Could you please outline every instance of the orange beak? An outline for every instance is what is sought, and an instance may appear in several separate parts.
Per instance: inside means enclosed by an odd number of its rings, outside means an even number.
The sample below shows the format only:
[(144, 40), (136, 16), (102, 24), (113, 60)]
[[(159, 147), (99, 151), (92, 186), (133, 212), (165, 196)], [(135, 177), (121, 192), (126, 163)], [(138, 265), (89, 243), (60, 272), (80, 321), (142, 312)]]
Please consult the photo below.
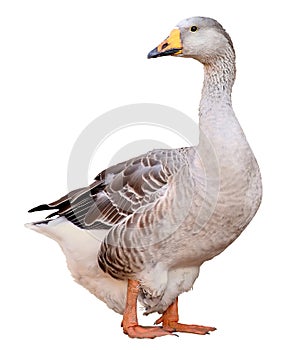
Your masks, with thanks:
[(176, 29), (172, 30), (168, 38), (164, 40), (161, 44), (151, 51), (149, 53), (147, 57), (150, 58), (156, 58), (161, 56), (165, 56), (169, 55), (173, 56), (177, 56), (182, 54), (182, 43), (179, 29)]

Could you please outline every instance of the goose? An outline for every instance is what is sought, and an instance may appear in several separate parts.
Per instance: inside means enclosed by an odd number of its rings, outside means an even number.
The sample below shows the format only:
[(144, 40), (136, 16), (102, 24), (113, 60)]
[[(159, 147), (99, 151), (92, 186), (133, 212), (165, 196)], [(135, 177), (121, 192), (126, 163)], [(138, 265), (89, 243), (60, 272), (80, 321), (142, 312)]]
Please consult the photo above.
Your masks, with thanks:
[[(49, 237), (59, 243), (66, 257), (68, 267), (75, 281), (87, 289), (114, 311), (123, 315), (123, 332), (132, 338), (154, 338), (180, 332), (194, 333), (203, 335), (215, 330), (214, 327), (180, 323), (178, 313), (178, 295), (190, 290), (198, 276), (202, 264), (224, 251), (243, 231), (255, 215), (260, 205), (262, 194), (261, 176), (258, 164), (232, 108), (231, 95), (236, 73), (234, 48), (230, 36), (216, 20), (204, 17), (193, 17), (181, 21), (164, 41), (148, 54), (148, 58), (167, 56), (192, 58), (202, 63), (204, 70), (204, 79), (199, 109), (199, 121), (200, 135), (198, 145), (174, 149), (156, 149), (122, 163), (114, 165), (98, 174), (90, 186), (74, 190), (54, 202), (38, 206), (28, 211), (54, 210), (45, 220), (29, 223), (27, 227)], [(150, 328), (139, 325), (137, 315), (137, 302), (144, 306), (145, 314), (157, 312), (161, 315)], [(215, 156), (209, 151), (211, 143)]]

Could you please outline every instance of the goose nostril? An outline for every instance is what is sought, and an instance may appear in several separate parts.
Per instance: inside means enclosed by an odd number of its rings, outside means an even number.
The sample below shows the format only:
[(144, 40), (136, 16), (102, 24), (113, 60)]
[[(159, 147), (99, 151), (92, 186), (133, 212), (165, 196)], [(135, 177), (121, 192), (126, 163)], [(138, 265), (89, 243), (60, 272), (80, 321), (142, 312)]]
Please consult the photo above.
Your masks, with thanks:
[(162, 45), (162, 50), (164, 50), (167, 46), (168, 48), (168, 45), (170, 44), (166, 43)]

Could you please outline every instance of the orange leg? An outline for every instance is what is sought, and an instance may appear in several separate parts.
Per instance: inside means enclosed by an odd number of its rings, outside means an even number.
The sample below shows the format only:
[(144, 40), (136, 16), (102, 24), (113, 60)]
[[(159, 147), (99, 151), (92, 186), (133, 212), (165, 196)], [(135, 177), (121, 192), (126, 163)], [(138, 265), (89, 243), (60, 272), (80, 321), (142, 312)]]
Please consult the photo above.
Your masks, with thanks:
[(177, 321), (179, 320), (178, 313), (178, 298), (176, 298), (176, 299), (167, 309), (163, 314), (154, 324), (158, 324), (162, 323), (163, 327), (163, 329), (170, 331), (181, 332), (193, 333), (203, 335), (207, 334), (211, 331), (213, 331), (217, 329), (213, 327), (207, 327), (203, 326), (195, 325), (182, 324)]
[(171, 332), (160, 327), (155, 326), (151, 327), (146, 327), (138, 325), (137, 314), (137, 300), (139, 289), (139, 281), (129, 280), (128, 281), (127, 298), (126, 307), (124, 312), (122, 324), (124, 333), (128, 335), (129, 337), (134, 338), (153, 338), (166, 335), (170, 335)]

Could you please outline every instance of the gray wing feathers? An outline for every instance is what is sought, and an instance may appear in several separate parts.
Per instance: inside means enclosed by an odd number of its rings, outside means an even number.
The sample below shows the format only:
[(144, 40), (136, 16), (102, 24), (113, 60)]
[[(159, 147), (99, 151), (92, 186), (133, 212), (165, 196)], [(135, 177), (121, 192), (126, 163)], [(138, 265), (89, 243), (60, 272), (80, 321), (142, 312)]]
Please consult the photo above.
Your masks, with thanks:
[(123, 165), (121, 170), (114, 174), (112, 168), (107, 169), (104, 174), (102, 173), (98, 180), (99, 182), (102, 177), (109, 180), (104, 189), (93, 197), (94, 201), (85, 217), (85, 225), (92, 226), (99, 220), (107, 224), (114, 225), (118, 223), (136, 211), (154, 202), (162, 195), (168, 180), (171, 174), (167, 164), (164, 164), (158, 160), (149, 158), (153, 156), (152, 152), (127, 162)]
[(30, 210), (30, 211), (45, 210), (57, 210), (48, 216), (48, 218), (55, 216), (55, 215), (64, 216), (76, 225), (85, 229), (108, 229), (122, 221), (135, 212), (154, 202), (164, 194), (166, 190), (169, 177), (178, 170), (178, 150), (154, 150), (145, 154), (108, 168), (97, 175), (94, 182), (89, 186), (72, 191), (65, 196), (56, 201), (49, 204), (41, 205)]
[(121, 279), (130, 278), (136, 273), (143, 270), (144, 266), (148, 263), (152, 263), (153, 256), (148, 253), (169, 243), (173, 239), (173, 235), (178, 229), (180, 225), (184, 222), (192, 204), (182, 200), (184, 198), (192, 198), (193, 194), (193, 186), (185, 186), (187, 179), (193, 180), (191, 175), (189, 166), (186, 164), (181, 166), (181, 171), (169, 178), (167, 185), (167, 189), (163, 195), (158, 197), (155, 202), (140, 208), (131, 215), (123, 222), (114, 226), (109, 232), (102, 243), (98, 257), (99, 264), (104, 271), (107, 272), (115, 278)]
[(90, 186), (73, 191), (56, 201), (49, 204), (44, 204), (30, 210), (33, 211), (51, 209), (57, 210), (48, 217), (56, 215), (63, 216), (81, 228), (90, 230), (104, 229), (109, 232), (102, 243), (98, 257), (99, 265), (103, 270), (116, 278), (125, 278), (132, 275), (137, 271), (141, 270), (148, 259), (153, 260), (148, 255), (150, 245), (156, 246), (161, 243), (168, 240), (181, 223), (186, 212), (182, 198), (192, 198), (192, 193), (183, 193), (194, 186), (184, 186), (187, 179), (192, 179), (192, 174), (187, 174), (190, 170), (189, 163), (193, 156), (191, 148), (182, 148), (170, 150), (154, 150), (138, 157), (111, 167), (101, 172)]

